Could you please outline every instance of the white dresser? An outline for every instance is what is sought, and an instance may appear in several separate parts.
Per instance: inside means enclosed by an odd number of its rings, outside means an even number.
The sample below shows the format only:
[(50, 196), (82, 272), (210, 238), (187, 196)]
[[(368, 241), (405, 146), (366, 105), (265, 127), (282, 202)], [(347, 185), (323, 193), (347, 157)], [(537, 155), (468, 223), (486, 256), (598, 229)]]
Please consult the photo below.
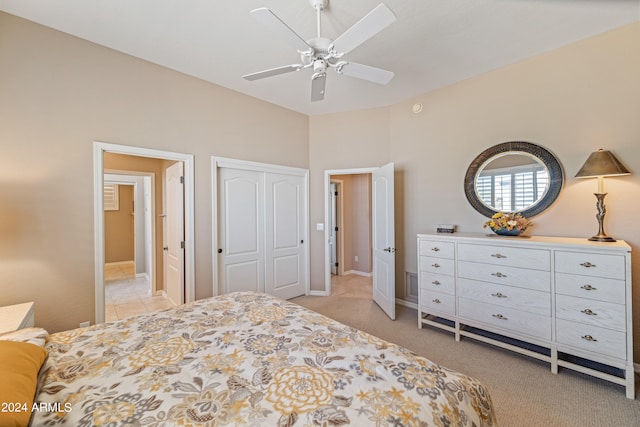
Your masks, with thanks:
[(634, 379), (631, 295), (631, 247), (623, 241), (612, 243), (591, 242), (586, 239), (547, 237), (503, 237), (484, 234), (458, 233), (454, 234), (418, 234), (419, 295), (418, 326), (428, 325), (452, 331), (457, 341), (466, 336), (550, 362), (552, 372), (557, 373), (559, 365), (623, 385), (629, 398), (635, 397)]

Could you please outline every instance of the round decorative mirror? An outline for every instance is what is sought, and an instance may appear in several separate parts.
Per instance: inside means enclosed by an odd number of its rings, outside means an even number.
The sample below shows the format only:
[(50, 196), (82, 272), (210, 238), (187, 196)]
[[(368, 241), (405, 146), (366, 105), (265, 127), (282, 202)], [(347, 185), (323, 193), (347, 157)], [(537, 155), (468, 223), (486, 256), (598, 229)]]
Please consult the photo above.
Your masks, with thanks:
[(466, 197), (474, 208), (488, 218), (497, 212), (519, 212), (526, 217), (532, 217), (544, 211), (558, 198), (564, 182), (564, 177), (561, 165), (553, 154), (541, 146), (529, 142), (513, 141), (499, 144), (486, 150), (476, 157), (467, 170), (464, 183)]

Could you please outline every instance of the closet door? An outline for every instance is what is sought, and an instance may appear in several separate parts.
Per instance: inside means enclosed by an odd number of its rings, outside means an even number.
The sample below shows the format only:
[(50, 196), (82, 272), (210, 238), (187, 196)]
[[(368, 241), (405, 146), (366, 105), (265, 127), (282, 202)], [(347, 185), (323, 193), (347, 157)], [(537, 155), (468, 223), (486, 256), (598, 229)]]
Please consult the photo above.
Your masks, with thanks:
[(306, 213), (306, 188), (304, 176), (272, 173), (267, 172), (265, 176), (265, 198), (266, 230), (265, 265), (266, 270), (265, 283), (265, 292), (284, 299), (288, 299), (305, 294), (306, 290), (306, 278), (305, 245), (309, 244), (305, 241)]
[(229, 168), (219, 168), (218, 183), (218, 233), (219, 238), (218, 249), (218, 274), (221, 285), (221, 292), (226, 293), (240, 291), (252, 291), (263, 292), (265, 280), (264, 255), (264, 220), (265, 216), (264, 207), (264, 172), (244, 170)]

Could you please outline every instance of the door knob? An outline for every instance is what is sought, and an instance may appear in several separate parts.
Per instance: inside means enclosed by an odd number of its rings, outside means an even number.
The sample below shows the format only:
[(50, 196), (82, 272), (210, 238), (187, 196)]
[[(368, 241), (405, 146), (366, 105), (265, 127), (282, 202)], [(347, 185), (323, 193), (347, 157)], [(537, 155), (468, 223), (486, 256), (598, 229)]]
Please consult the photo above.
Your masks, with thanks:
[(222, 248), (219, 248), (217, 251), (219, 254), (223, 252)]
[(169, 247), (167, 246), (163, 247), (164, 252), (165, 251), (168, 251)]

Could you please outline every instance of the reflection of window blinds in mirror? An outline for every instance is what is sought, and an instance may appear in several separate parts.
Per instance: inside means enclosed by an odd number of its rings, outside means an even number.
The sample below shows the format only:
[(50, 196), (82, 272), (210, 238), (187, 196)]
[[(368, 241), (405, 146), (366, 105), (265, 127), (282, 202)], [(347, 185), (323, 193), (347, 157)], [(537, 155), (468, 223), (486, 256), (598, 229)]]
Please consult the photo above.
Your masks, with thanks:
[(115, 211), (119, 210), (119, 199), (118, 184), (104, 184), (104, 192), (103, 190), (104, 198), (104, 211)]
[[(512, 212), (523, 210), (533, 205), (543, 196), (549, 184), (549, 178), (548, 173), (543, 169), (535, 166), (521, 172), (516, 172), (496, 171), (492, 173), (486, 173), (477, 177), (476, 184), (476, 191), (480, 199), (488, 206), (490, 206), (499, 211)], [(523, 170), (522, 166), (519, 170)]]

